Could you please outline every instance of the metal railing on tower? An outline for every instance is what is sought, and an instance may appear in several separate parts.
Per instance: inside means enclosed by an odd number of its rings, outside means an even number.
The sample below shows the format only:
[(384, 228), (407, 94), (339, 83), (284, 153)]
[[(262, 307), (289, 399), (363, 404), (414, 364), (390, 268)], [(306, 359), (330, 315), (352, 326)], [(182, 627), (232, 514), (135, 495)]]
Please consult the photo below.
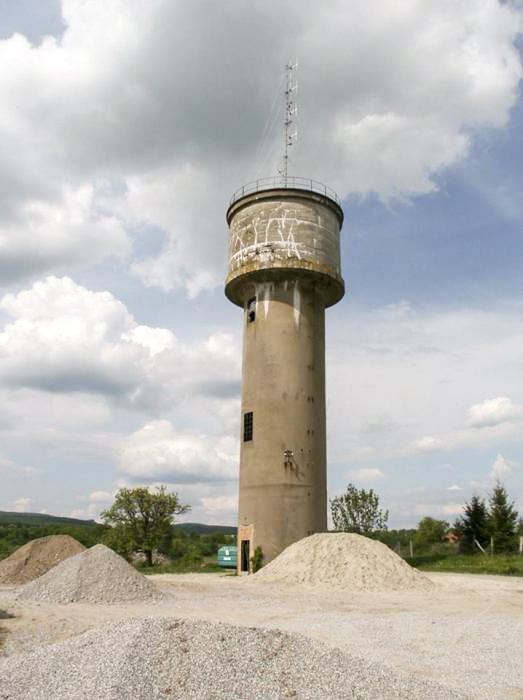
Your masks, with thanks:
[(258, 192), (277, 188), (288, 189), (297, 189), (315, 192), (324, 195), (341, 206), (341, 202), (336, 192), (325, 184), (315, 180), (307, 178), (292, 176), (286, 176), (278, 175), (278, 176), (262, 178), (251, 182), (237, 189), (232, 196), (230, 201), (229, 206), (246, 195)]

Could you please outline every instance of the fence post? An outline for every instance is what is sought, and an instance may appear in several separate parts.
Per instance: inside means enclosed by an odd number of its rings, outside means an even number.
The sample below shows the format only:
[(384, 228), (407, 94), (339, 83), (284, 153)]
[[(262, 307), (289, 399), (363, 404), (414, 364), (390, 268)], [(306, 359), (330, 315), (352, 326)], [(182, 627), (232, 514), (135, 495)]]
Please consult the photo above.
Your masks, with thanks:
[(409, 540), (410, 556), (412, 558), (414, 556), (413, 545), (412, 539)]
[(520, 536), (519, 541), (519, 553), (522, 554), (523, 554), (523, 536)]
[(494, 554), (494, 541), (493, 536), (491, 536), (490, 541), (491, 556), (495, 555)]
[(486, 552), (484, 548), (481, 545), (477, 539), (474, 539), (474, 542), (478, 548), (482, 551), (483, 554), (486, 554)]

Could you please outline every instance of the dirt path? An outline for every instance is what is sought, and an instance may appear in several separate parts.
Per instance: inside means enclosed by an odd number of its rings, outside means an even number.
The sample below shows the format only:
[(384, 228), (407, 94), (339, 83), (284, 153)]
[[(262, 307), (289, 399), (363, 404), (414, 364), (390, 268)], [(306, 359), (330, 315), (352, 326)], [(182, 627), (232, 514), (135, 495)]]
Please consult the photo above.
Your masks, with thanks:
[(67, 638), (110, 620), (142, 616), (174, 616), (251, 626), (260, 626), (300, 633), (339, 648), (423, 677), (436, 679), (477, 698), (523, 698), (523, 578), (451, 574), (430, 574), (436, 585), (430, 592), (346, 593), (262, 584), (223, 574), (155, 575), (150, 579), (172, 598), (167, 603), (158, 605), (98, 605), (76, 604), (62, 605), (14, 600), (13, 589), (0, 589), (0, 607), (17, 615), (14, 619), (2, 621), (9, 633), (5, 643), (5, 654), (27, 651), (39, 645)]

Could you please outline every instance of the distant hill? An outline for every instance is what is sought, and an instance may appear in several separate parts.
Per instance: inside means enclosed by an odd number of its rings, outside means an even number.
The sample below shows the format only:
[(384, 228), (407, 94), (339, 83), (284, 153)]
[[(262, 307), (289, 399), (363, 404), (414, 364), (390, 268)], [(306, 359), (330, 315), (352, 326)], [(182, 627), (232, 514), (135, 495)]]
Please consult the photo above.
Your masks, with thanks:
[(174, 530), (178, 529), (188, 533), (205, 534), (216, 533), (236, 535), (237, 531), (237, 528), (233, 526), (208, 525), (197, 523), (178, 523), (174, 525)]
[(0, 524), (8, 524), (35, 525), (39, 526), (44, 525), (75, 525), (92, 526), (96, 525), (95, 520), (85, 520), (73, 518), (63, 517), (37, 513), (30, 513), (10, 512), (0, 511)]
[[(0, 525), (5, 524), (36, 525), (34, 526), (53, 525), (72, 525), (93, 526), (97, 524), (94, 520), (86, 520), (36, 513), (25, 513), (0, 511)], [(236, 534), (237, 528), (232, 526), (209, 525), (198, 523), (178, 523), (174, 525), (174, 529), (182, 530), (187, 533), (206, 534), (218, 532), (222, 534)]]

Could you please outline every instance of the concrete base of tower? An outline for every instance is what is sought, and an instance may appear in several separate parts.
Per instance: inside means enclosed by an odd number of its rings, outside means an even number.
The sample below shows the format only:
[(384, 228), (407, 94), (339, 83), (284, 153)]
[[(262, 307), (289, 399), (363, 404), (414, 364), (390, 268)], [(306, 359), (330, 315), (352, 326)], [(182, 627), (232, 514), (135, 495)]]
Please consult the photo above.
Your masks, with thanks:
[[(319, 494), (313, 484), (282, 484), (271, 486), (249, 487), (242, 490), (240, 501), (240, 508), (238, 538), (238, 553), (245, 549), (245, 541), (249, 539), (249, 559), (251, 558), (256, 547), (260, 546), (264, 555), (263, 562), (265, 564), (272, 560), (291, 544), (309, 535), (327, 530), (326, 507), (317, 507), (323, 500), (323, 493)], [(242, 561), (238, 566), (242, 571)]]

